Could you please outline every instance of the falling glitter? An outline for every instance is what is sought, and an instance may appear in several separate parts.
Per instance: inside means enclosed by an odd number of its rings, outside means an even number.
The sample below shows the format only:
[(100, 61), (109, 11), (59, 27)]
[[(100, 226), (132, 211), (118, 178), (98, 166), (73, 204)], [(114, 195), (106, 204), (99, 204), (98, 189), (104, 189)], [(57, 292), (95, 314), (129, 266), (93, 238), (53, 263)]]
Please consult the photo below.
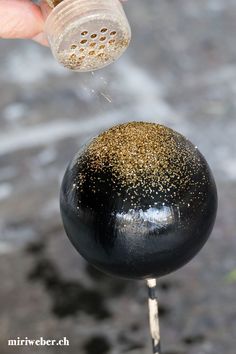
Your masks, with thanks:
[(112, 101), (111, 97), (106, 94), (102, 92), (100, 92), (101, 96), (103, 96), (110, 104)]

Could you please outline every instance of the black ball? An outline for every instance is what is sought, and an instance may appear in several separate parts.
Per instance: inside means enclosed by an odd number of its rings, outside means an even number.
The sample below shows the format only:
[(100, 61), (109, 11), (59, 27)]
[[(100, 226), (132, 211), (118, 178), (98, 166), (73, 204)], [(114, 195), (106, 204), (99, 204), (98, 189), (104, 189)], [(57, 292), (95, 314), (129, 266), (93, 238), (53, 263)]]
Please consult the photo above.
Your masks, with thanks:
[(111, 128), (92, 140), (89, 144), (79, 151), (67, 168), (61, 187), (61, 213), (66, 233), (75, 247), (86, 260), (104, 272), (121, 277), (138, 279), (160, 277), (177, 269), (190, 261), (206, 242), (213, 227), (217, 208), (217, 194), (214, 180), (207, 162), (196, 147), (180, 134), (162, 125), (140, 122), (132, 122)]

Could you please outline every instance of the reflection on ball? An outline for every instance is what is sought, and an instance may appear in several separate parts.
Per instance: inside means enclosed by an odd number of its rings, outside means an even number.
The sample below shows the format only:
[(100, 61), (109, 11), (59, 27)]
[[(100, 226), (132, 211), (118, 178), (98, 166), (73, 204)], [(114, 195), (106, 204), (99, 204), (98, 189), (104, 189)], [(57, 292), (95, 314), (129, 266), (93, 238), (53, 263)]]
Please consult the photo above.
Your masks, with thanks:
[(104, 272), (126, 278), (155, 278), (173, 271), (187, 263), (202, 247), (208, 238), (214, 223), (217, 207), (217, 195), (215, 183), (208, 164), (197, 148), (180, 134), (162, 125), (140, 122), (134, 122), (113, 127), (96, 137), (76, 155), (68, 167), (63, 180), (61, 190), (61, 213), (66, 233), (80, 254), (89, 262)]

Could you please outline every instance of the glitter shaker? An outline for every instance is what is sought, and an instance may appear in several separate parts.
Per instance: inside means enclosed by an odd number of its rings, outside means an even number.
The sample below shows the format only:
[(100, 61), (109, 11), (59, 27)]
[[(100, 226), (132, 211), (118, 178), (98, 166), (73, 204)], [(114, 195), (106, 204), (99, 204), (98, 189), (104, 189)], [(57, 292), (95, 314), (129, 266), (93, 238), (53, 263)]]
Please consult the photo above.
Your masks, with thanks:
[(52, 52), (57, 61), (67, 68), (81, 72), (92, 71), (102, 68), (117, 60), (128, 47), (131, 37), (131, 30), (121, 2), (117, 0), (46, 0), (53, 9), (46, 21), (46, 31)]

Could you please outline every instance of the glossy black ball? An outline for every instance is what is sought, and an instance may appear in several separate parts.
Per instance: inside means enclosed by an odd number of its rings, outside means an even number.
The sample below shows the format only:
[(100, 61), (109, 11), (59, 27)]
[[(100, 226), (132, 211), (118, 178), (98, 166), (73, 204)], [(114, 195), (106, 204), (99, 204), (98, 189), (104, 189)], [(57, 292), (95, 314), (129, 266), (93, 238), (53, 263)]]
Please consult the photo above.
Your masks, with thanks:
[(102, 271), (117, 276), (136, 279), (160, 277), (177, 269), (191, 260), (202, 247), (210, 235), (215, 219), (217, 207), (217, 194), (214, 179), (206, 161), (197, 148), (183, 136), (165, 126), (149, 123), (134, 122), (114, 127), (96, 137), (76, 155), (67, 168), (61, 187), (61, 213), (66, 233), (77, 250), (86, 260)]

